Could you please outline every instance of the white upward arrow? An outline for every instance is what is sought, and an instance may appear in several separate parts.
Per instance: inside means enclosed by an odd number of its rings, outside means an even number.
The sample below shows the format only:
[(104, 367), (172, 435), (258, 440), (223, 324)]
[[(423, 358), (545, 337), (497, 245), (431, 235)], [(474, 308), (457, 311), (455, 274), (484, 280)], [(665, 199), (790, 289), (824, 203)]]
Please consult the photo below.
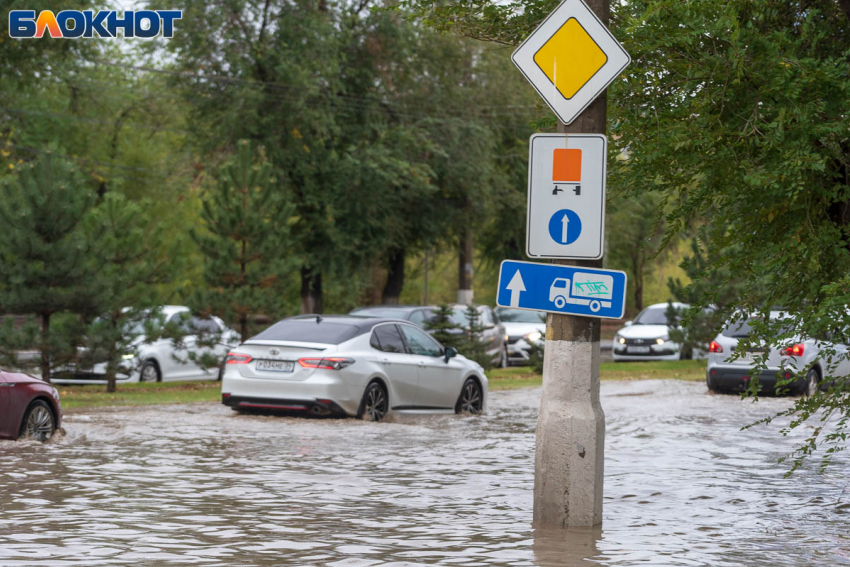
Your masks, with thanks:
[(562, 243), (566, 244), (568, 241), (568, 230), (569, 220), (567, 214), (565, 213), (562, 219)]
[(519, 270), (518, 269), (507, 286), (507, 289), (511, 291), (510, 307), (519, 307), (520, 293), (527, 290), (526, 289)]

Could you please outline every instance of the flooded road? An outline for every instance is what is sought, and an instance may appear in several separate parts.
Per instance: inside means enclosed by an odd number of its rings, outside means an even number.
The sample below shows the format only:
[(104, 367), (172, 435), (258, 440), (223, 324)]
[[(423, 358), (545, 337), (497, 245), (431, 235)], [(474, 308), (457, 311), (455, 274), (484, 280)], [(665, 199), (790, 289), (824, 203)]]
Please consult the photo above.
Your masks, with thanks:
[(600, 530), (535, 530), (531, 527), (534, 433), (540, 389), (491, 393), (490, 414), (483, 417), (415, 416), (382, 423), (237, 415), (219, 404), (106, 409), (68, 414), (65, 435), (45, 446), (30, 442), (0, 442), (0, 565), (329, 565), (350, 567), (380, 565), (608, 565), (697, 566), (850, 565), (850, 471), (844, 455), (822, 476), (810, 467), (786, 480), (776, 459), (801, 440), (808, 430), (782, 438), (776, 425), (741, 432), (739, 427), (791, 404), (788, 399), (764, 399), (754, 405), (735, 396), (710, 395), (703, 384), (663, 381), (602, 383), (603, 403), (607, 420), (604, 524)]

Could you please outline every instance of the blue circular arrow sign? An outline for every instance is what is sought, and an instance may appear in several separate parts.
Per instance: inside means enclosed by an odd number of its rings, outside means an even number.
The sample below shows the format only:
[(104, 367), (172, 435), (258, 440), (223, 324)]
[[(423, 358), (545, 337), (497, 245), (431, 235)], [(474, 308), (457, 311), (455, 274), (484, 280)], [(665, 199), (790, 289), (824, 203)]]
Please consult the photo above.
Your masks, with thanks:
[(549, 233), (552, 239), (559, 244), (566, 245), (573, 243), (579, 238), (582, 228), (582, 224), (580, 218), (574, 211), (567, 209), (563, 209), (556, 212), (550, 219), (548, 226)]

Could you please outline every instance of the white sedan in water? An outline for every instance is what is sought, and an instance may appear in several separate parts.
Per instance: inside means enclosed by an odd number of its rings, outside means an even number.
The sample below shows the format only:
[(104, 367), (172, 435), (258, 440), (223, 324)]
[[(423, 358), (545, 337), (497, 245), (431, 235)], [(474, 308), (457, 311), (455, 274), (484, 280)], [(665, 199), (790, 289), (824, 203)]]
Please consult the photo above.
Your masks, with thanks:
[(228, 354), (224, 368), (222, 388), (222, 403), (236, 410), (265, 409), (319, 415), (353, 416), (378, 422), (391, 412), (410, 413), (482, 413), (486, 408), (488, 381), (481, 366), (457, 353), (453, 347), (446, 348), (417, 326), (403, 320), (330, 315), (289, 318), (281, 321), (245, 342)]

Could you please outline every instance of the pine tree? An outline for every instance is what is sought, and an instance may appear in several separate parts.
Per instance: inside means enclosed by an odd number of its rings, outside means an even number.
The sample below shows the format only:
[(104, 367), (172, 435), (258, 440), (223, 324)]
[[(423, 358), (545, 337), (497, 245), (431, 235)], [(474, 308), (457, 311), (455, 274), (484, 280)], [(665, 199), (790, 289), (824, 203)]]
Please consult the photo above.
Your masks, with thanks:
[(42, 378), (49, 383), (52, 369), (58, 363), (57, 354), (70, 351), (64, 336), (51, 336), (51, 321), (54, 315), (66, 311), (81, 314), (92, 313), (96, 307), (98, 294), (95, 264), (90, 255), (90, 240), (85, 230), (85, 221), (91, 211), (94, 195), (79, 172), (70, 163), (53, 157), (49, 152), (25, 166), (17, 176), (3, 184), (3, 197), (0, 201), (0, 220), (4, 228), (0, 232), (0, 306), (5, 312), (19, 314), (36, 314), (40, 324), (39, 352)]
[(452, 318), (452, 307), (447, 304), (439, 304), (434, 311), (433, 317), (427, 320), (425, 324), (431, 335), (445, 347), (453, 347), (459, 351), (464, 345), (464, 339), (462, 329)]
[(140, 339), (145, 339), (144, 324), (155, 320), (158, 295), (156, 285), (167, 281), (174, 268), (164, 244), (164, 237), (144, 211), (150, 209), (149, 203), (130, 203), (120, 194), (111, 192), (106, 194), (102, 202), (94, 211), (90, 219), (92, 227), (91, 233), (98, 233), (98, 239), (92, 245), (100, 267), (98, 271), (101, 292), (98, 298), (99, 316), (89, 325), (86, 335), (87, 350), (82, 364), (87, 365), (100, 362), (106, 362), (107, 392), (114, 392), (116, 387), (116, 375), (119, 369), (129, 373), (133, 368), (123, 366), (133, 359)]
[(263, 159), (256, 158), (248, 141), (243, 140), (238, 143), (235, 156), (223, 167), (217, 186), (204, 197), (202, 213), (203, 229), (190, 231), (204, 256), (203, 276), (208, 288), (197, 294), (191, 302), (198, 313), (213, 313), (236, 324), (242, 340), (248, 339), (250, 315), (258, 313), (274, 316), (281, 310), (280, 275), (287, 266), (285, 260), (291, 247), (289, 239), (289, 224), (280, 220), (288, 220), (291, 215), (291, 208), (271, 172), (271, 166)]
[(481, 316), (478, 308), (470, 303), (465, 312), (467, 323), (464, 328), (465, 332), (465, 339), (463, 344), (459, 350), (465, 357), (476, 362), (486, 369), (492, 368), (493, 364), (492, 357), (486, 351), (486, 345), (482, 338), (482, 334), (486, 327), (481, 324)]

